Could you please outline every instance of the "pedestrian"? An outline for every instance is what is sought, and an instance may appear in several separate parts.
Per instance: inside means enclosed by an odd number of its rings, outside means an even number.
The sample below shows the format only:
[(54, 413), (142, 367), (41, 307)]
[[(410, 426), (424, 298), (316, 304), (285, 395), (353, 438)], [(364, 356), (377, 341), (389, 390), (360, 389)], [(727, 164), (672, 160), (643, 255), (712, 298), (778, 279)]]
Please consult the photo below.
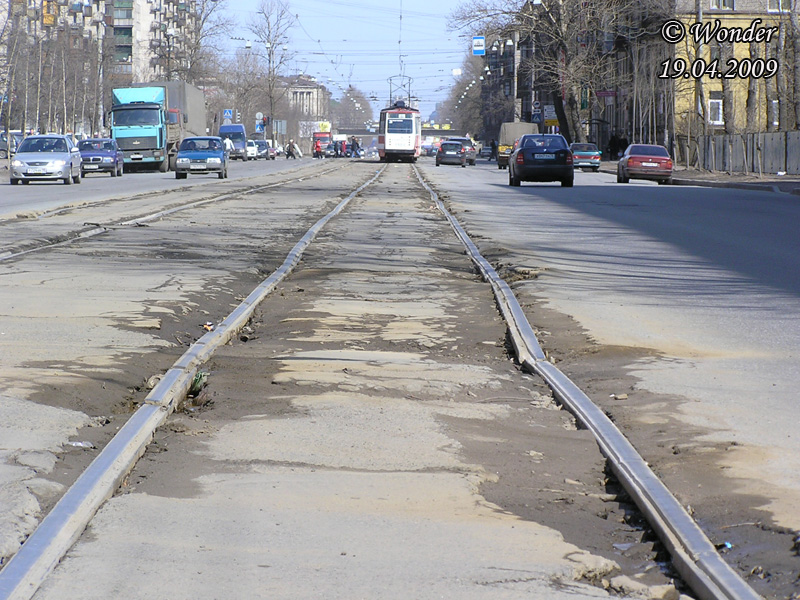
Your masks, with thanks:
[(619, 146), (618, 153), (620, 157), (623, 155), (628, 146), (629, 145), (628, 140), (624, 135), (619, 141)]
[(286, 146), (286, 156), (287, 160), (290, 158), (295, 159), (297, 158), (295, 154), (295, 144), (293, 139), (290, 139), (287, 145)]
[(616, 160), (619, 147), (619, 140), (616, 133), (612, 133), (612, 135), (608, 143), (608, 154), (610, 160)]
[(314, 144), (314, 158), (321, 158), (323, 157), (322, 153), (321, 144), (319, 140), (316, 140)]
[(356, 137), (354, 136), (352, 139), (351, 146), (352, 150), (351, 150), (353, 158), (359, 158), (359, 145)]
[(496, 140), (492, 138), (490, 145), (491, 153), (490, 151), (490, 156), (489, 160), (497, 160), (498, 152), (498, 145)]

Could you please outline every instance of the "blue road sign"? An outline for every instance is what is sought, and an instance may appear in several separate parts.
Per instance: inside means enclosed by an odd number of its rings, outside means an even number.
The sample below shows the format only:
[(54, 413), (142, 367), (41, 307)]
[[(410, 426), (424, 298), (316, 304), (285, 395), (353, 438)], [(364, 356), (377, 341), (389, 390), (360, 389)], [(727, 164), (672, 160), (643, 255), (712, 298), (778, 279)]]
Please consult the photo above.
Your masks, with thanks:
[(262, 121), (256, 121), (255, 126), (255, 132), (258, 133), (263, 133), (264, 131), (264, 127)]
[(542, 123), (542, 114), (540, 113), (533, 113), (532, 115), (531, 122), (534, 123), (538, 123), (538, 124)]
[(232, 119), (233, 117), (233, 109), (224, 109), (223, 112), (223, 119)]
[(472, 43), (472, 54), (476, 56), (481, 56), (485, 55), (485, 36), (474, 36)]

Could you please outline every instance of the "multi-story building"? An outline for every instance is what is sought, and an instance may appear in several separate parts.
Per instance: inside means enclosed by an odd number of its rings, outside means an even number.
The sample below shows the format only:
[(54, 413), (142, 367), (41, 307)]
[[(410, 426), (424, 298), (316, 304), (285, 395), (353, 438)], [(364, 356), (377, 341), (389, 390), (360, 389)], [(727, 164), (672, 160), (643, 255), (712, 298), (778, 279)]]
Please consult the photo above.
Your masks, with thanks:
[(113, 71), (118, 74), (130, 75), (131, 80), (135, 82), (184, 77), (190, 66), (191, 49), (197, 40), (197, 14), (195, 1), (171, 0), (113, 0), (113, 11), (105, 23), (113, 29)]

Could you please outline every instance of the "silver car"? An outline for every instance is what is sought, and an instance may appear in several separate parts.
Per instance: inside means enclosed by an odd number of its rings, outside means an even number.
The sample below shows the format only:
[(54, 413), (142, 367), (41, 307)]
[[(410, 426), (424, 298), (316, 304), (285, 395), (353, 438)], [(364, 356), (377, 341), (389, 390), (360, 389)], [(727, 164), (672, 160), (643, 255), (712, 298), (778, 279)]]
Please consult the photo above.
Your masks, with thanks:
[(24, 139), (17, 148), (17, 152), (11, 164), (10, 184), (14, 185), (20, 182), (27, 185), (30, 181), (47, 180), (61, 180), (66, 184), (81, 183), (81, 155), (78, 148), (69, 136), (54, 134), (28, 136)]

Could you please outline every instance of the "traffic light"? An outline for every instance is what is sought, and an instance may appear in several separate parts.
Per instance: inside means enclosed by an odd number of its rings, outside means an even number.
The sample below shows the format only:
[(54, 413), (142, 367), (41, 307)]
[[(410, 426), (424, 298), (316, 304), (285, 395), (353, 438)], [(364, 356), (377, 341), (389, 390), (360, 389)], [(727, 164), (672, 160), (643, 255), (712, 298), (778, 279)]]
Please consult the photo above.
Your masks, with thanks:
[(241, 114), (239, 110), (237, 110), (236, 113), (236, 122), (239, 123), (241, 122)]
[(262, 124), (265, 128), (267, 126), (269, 122), (269, 118), (265, 116), (262, 119)]

